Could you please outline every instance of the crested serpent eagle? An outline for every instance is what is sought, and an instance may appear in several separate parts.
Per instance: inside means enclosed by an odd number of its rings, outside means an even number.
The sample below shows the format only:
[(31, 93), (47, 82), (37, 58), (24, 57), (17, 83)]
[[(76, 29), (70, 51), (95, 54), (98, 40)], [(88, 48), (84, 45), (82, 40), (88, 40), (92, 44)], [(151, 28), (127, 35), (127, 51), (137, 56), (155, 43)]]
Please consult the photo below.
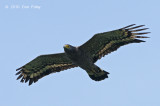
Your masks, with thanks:
[(144, 41), (136, 38), (149, 38), (145, 36), (141, 36), (141, 35), (150, 33), (148, 32), (138, 32), (140, 31), (148, 29), (149, 28), (140, 28), (144, 26), (144, 25), (135, 26), (135, 24), (133, 24), (116, 30), (95, 34), (92, 38), (82, 45), (78, 47), (75, 47), (68, 44), (64, 45), (64, 53), (53, 54), (45, 55), (41, 55), (25, 65), (17, 69), (17, 71), (16, 75), (19, 75), (17, 79), (21, 79), (21, 82), (25, 82), (25, 83), (29, 81), (29, 85), (36, 82), (41, 78), (49, 74), (62, 71), (71, 68), (78, 67), (78, 66), (85, 70), (88, 74), (91, 79), (96, 81), (100, 81), (103, 80), (108, 77), (109, 72), (103, 70), (96, 65), (95, 66), (95, 62), (99, 59), (112, 52), (117, 50), (118, 48), (127, 44), (133, 43), (137, 43), (146, 42)]

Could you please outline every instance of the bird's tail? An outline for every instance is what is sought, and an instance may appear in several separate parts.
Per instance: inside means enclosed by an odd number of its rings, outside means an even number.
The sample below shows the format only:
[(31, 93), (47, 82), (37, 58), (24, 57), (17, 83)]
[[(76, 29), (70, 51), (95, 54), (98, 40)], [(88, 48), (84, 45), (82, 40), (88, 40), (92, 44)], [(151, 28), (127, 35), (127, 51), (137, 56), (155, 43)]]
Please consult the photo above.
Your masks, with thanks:
[(108, 78), (108, 74), (110, 73), (103, 70), (96, 66), (97, 67), (93, 70), (87, 71), (88, 74), (91, 79), (96, 81), (100, 81), (106, 79), (104, 78)]

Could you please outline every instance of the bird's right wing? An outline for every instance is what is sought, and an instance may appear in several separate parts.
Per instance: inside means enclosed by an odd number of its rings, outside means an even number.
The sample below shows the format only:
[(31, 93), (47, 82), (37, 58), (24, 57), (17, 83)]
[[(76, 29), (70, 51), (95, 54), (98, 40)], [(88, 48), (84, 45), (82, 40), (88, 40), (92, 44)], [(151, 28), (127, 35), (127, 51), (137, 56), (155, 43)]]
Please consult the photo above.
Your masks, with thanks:
[(67, 57), (65, 53), (59, 53), (59, 54), (43, 55), (39, 56), (30, 62), (20, 68), (17, 69), (18, 73), (17, 71), (16, 75), (19, 75), (17, 79), (17, 80), (21, 78), (21, 82), (25, 82), (29, 81), (29, 85), (30, 85), (34, 82), (36, 82), (41, 78), (51, 73), (59, 72), (63, 70), (75, 67), (78, 67), (74, 64), (73, 64), (71, 60)]

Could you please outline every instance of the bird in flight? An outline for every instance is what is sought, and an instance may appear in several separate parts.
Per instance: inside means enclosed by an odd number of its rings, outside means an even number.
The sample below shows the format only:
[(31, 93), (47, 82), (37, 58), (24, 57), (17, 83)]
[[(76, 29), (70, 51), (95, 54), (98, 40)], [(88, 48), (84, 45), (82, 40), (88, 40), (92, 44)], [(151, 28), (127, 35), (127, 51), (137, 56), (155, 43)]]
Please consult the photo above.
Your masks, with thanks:
[(149, 38), (145, 36), (141, 36), (141, 35), (150, 33), (148, 32), (139, 32), (147, 29), (149, 28), (142, 28), (144, 25), (135, 26), (135, 24), (133, 24), (116, 30), (95, 34), (92, 38), (85, 43), (80, 46), (76, 47), (73, 46), (68, 44), (64, 45), (64, 53), (51, 54), (47, 55), (41, 55), (34, 59), (30, 62), (23, 66), (17, 69), (17, 71), (16, 75), (19, 75), (17, 79), (21, 79), (20, 83), (21, 82), (25, 82), (25, 83), (29, 81), (29, 85), (36, 82), (41, 78), (52, 73), (59, 72), (68, 69), (76, 67), (79, 67), (83, 69), (87, 72), (89, 76), (92, 80), (99, 81), (103, 80), (108, 77), (109, 72), (105, 71), (97, 66), (96, 64), (95, 66), (95, 62), (111, 52), (116, 51), (118, 48), (127, 44), (133, 43), (137, 43), (146, 42), (137, 38)]

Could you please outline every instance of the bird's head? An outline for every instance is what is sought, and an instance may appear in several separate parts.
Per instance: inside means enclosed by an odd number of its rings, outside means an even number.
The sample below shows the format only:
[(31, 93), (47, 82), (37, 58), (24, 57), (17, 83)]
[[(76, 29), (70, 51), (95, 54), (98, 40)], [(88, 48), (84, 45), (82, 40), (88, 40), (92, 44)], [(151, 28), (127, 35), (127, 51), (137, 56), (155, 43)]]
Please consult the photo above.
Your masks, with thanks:
[(70, 51), (74, 52), (76, 49), (77, 48), (71, 45), (67, 44), (63, 46), (63, 47), (66, 53), (67, 52), (72, 52)]
[(70, 49), (72, 46), (68, 44), (65, 44), (63, 47), (67, 49)]

